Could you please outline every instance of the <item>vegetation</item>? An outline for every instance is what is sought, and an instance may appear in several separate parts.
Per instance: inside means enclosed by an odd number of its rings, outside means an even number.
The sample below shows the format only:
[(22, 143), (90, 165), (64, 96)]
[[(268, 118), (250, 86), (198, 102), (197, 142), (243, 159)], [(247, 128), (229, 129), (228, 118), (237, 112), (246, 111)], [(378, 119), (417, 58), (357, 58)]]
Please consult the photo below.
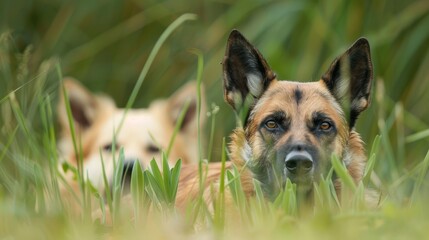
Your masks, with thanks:
[[(429, 84), (429, 1), (416, 1), (274, 1), (253, 0), (232, 2), (210, 0), (194, 2), (185, 0), (146, 1), (38, 1), (1, 1), (0, 9), (0, 239), (89, 239), (109, 237), (134, 237), (171, 238), (204, 237), (240, 239), (255, 238), (316, 238), (379, 239), (424, 238), (428, 235), (429, 211), (424, 205), (428, 196), (429, 138), (429, 96), (426, 92)], [(367, 143), (369, 161), (367, 173), (362, 185), (350, 187), (349, 195), (339, 202), (332, 193), (332, 182), (327, 178), (318, 184), (314, 206), (301, 206), (294, 193), (294, 186), (290, 183), (274, 202), (266, 202), (260, 193), (248, 202), (243, 201), (235, 171), (225, 172), (227, 189), (221, 183), (221, 191), (234, 190), (235, 209), (226, 211), (219, 196), (219, 206), (212, 214), (198, 201), (183, 214), (173, 207), (177, 172), (180, 164), (170, 171), (157, 172), (155, 165), (150, 171), (135, 171), (132, 183), (133, 200), (141, 208), (133, 209), (137, 216), (132, 223), (126, 218), (127, 206), (121, 205), (115, 194), (107, 204), (114, 214), (113, 227), (90, 220), (94, 205), (83, 203), (84, 217), (73, 216), (61, 200), (57, 182), (58, 156), (56, 141), (57, 134), (55, 109), (62, 75), (71, 75), (79, 79), (91, 90), (104, 92), (114, 97), (118, 106), (144, 107), (153, 99), (167, 96), (184, 83), (197, 78), (204, 84), (209, 104), (213, 103), (206, 131), (207, 137), (202, 137), (202, 159), (217, 161), (226, 159), (224, 139), (235, 126), (232, 110), (223, 102), (221, 65), (227, 36), (232, 28), (237, 28), (260, 49), (280, 79), (317, 80), (329, 66), (330, 62), (360, 36), (366, 36), (370, 41), (375, 74), (374, 92), (371, 106), (360, 118), (356, 127)], [(363, 185), (380, 187), (383, 194), (380, 210), (369, 210), (362, 206)], [(101, 197), (88, 183), (83, 183), (84, 195), (105, 207)], [(343, 167), (333, 159), (337, 174), (347, 181)], [(144, 213), (146, 204), (160, 207), (150, 213)]]

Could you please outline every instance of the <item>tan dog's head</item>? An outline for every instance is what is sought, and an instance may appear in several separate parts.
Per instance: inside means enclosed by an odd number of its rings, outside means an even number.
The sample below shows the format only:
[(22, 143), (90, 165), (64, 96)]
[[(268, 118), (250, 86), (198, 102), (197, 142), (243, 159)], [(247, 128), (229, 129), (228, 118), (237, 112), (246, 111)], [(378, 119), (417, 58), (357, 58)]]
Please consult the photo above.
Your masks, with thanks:
[[(139, 161), (143, 167), (147, 167), (153, 158), (160, 164), (162, 151), (166, 152), (180, 114), (185, 105), (189, 102), (188, 108), (184, 116), (180, 129), (177, 133), (168, 158), (170, 165), (174, 164), (178, 159), (182, 159), (183, 164), (198, 162), (197, 113), (197, 88), (195, 83), (190, 83), (181, 88), (169, 98), (152, 102), (148, 108), (136, 109), (130, 109), (126, 114), (121, 127), (118, 128), (126, 110), (116, 107), (112, 99), (106, 96), (94, 95), (76, 81), (70, 78), (66, 78), (63, 83), (68, 97), (61, 94), (58, 106), (58, 113), (61, 130), (59, 149), (65, 161), (76, 167), (78, 156), (75, 151), (69, 121), (72, 121), (75, 129), (78, 152), (82, 158), (85, 177), (89, 178), (94, 185), (100, 189), (104, 189), (102, 178), (102, 159), (104, 163), (106, 173), (109, 181), (113, 179), (113, 159), (118, 159), (120, 148), (124, 149), (124, 180), (129, 180), (131, 169), (135, 161)], [(65, 101), (70, 105), (72, 120), (68, 116)], [(201, 112), (205, 113), (205, 102), (202, 96)], [(205, 114), (201, 114), (200, 128), (204, 123)]]
[(369, 45), (366, 39), (359, 39), (342, 55), (334, 61), (320, 81), (305, 83), (289, 81), (278, 81), (275, 75), (259, 51), (253, 46), (237, 31), (233, 31), (229, 38), (223, 65), (225, 100), (244, 118), (242, 138), (236, 136), (232, 147), (232, 151), (247, 164), (258, 179), (271, 191), (283, 186), (287, 178), (301, 186), (311, 187), (313, 181), (319, 178), (321, 174), (326, 174), (333, 153), (339, 157), (348, 165), (351, 161), (355, 160), (353, 154), (362, 150), (360, 141), (354, 146), (355, 139), (351, 139), (354, 126), (359, 114), (368, 107), (369, 101), (372, 77), (372, 66)]

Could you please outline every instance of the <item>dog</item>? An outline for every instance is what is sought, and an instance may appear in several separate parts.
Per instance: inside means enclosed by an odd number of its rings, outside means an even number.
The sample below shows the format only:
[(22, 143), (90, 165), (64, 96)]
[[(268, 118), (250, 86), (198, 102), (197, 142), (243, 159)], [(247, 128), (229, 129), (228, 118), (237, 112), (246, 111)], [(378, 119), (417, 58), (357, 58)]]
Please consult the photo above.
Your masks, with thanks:
[[(60, 98), (57, 108), (60, 131), (58, 146), (62, 161), (73, 167), (78, 169), (78, 161), (82, 162), (82, 174), (85, 180), (90, 182), (102, 196), (106, 189), (103, 173), (108, 181), (108, 185), (112, 184), (114, 172), (114, 158), (118, 163), (120, 148), (124, 151), (122, 181), (124, 185), (129, 185), (133, 166), (137, 160), (143, 168), (147, 168), (151, 160), (155, 159), (161, 167), (161, 153), (167, 151), (180, 115), (183, 116), (181, 124), (176, 134), (168, 158), (168, 162), (171, 167), (181, 158), (183, 164), (197, 163), (199, 159), (198, 153), (197, 120), (197, 86), (196, 82), (191, 82), (176, 91), (172, 96), (167, 99), (153, 101), (148, 108), (126, 110), (122, 108), (118, 108), (110, 97), (102, 95), (93, 94), (73, 78), (68, 77), (63, 80), (63, 87), (60, 91)], [(61, 166), (60, 171), (65, 177), (66, 183), (71, 186), (75, 193), (80, 191), (72, 171), (64, 172)], [(205, 102), (203, 93), (201, 99), (201, 112), (205, 111)], [(201, 113), (200, 128), (204, 127), (205, 115)], [(66, 112), (69, 104), (70, 114)], [(73, 128), (69, 124), (73, 122)], [(187, 110), (183, 107), (187, 105)]]
[[(349, 174), (356, 184), (362, 179), (367, 159), (362, 139), (354, 128), (359, 115), (369, 106), (373, 74), (369, 42), (364, 38), (360, 38), (340, 56), (334, 60), (326, 72), (319, 81), (311, 82), (280, 81), (260, 52), (237, 30), (233, 30), (229, 36), (223, 63), (224, 99), (243, 120), (242, 124), (233, 131), (229, 148), (229, 157), (231, 161), (226, 163), (226, 168), (230, 170), (233, 164), (241, 172), (240, 176), (242, 188), (247, 197), (255, 195), (254, 180), (260, 183), (263, 193), (267, 199), (274, 199), (284, 187), (288, 179), (297, 186), (297, 190), (307, 196), (311, 193), (314, 183), (319, 181), (321, 174), (326, 176), (331, 167), (331, 157), (334, 153), (345, 165)], [(190, 165), (182, 167), (176, 203), (181, 206), (199, 195), (200, 187), (198, 181), (199, 176), (195, 166)], [(212, 163), (204, 167), (205, 184), (203, 196), (207, 204), (213, 204), (213, 185), (218, 185), (221, 172), (221, 163)], [(334, 183), (338, 195), (341, 190), (341, 183), (335, 178)]]

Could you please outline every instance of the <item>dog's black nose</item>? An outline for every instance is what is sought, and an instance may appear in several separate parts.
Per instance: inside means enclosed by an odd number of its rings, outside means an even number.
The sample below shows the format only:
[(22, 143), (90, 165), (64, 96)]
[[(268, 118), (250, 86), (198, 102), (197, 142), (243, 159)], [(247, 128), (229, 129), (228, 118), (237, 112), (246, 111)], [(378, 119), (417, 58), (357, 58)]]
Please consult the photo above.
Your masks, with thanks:
[(124, 189), (127, 189), (129, 186), (131, 182), (131, 178), (133, 169), (135, 163), (134, 159), (133, 161), (130, 161), (128, 160), (124, 162), (122, 176), (121, 182), (122, 182)]
[(292, 151), (286, 156), (285, 163), (286, 167), (288, 171), (294, 174), (300, 173), (304, 174), (309, 172), (313, 167), (313, 161), (311, 155), (306, 151)]

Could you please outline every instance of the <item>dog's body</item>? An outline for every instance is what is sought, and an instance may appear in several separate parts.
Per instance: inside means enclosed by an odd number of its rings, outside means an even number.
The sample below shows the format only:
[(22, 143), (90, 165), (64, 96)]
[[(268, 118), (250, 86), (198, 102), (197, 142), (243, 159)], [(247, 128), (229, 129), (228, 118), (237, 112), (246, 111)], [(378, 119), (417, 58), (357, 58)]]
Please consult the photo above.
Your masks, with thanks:
[[(328, 71), (323, 75), (320, 81), (307, 83), (287, 81), (278, 81), (264, 58), (239, 32), (234, 30), (230, 35), (223, 64), (225, 100), (231, 105), (238, 115), (244, 118), (244, 123), (233, 132), (229, 149), (231, 162), (240, 170), (242, 188), (247, 196), (254, 195), (253, 179), (260, 182), (265, 196), (269, 199), (273, 199), (285, 185), (287, 178), (297, 185), (297, 189), (304, 192), (311, 192), (314, 182), (318, 181), (321, 175), (326, 175), (330, 168), (332, 154), (336, 155), (345, 165), (350, 175), (357, 184), (363, 178), (366, 159), (363, 143), (358, 133), (354, 131), (354, 126), (359, 114), (368, 107), (372, 80), (372, 66), (369, 45), (366, 39), (360, 39), (340, 57), (334, 60)], [(197, 167), (187, 166), (182, 169), (177, 198), (177, 202), (180, 207), (195, 196), (199, 192)], [(218, 183), (221, 172), (219, 163), (207, 165), (207, 174), (205, 186), (205, 199), (210, 205), (209, 186)], [(341, 184), (336, 180), (337, 194), (341, 189)], [(227, 168), (231, 168), (231, 163), (227, 163)]]
[[(103, 165), (108, 182), (112, 183), (114, 171), (114, 159), (118, 161), (121, 147), (124, 153), (124, 169), (123, 176), (125, 181), (129, 180), (131, 173), (131, 169), (135, 161), (139, 161), (141, 166), (147, 167), (153, 158), (160, 164), (162, 151), (167, 151), (177, 122), (186, 103), (188, 107), (184, 113), (182, 123), (175, 137), (168, 159), (170, 165), (174, 165), (180, 158), (183, 164), (194, 163), (198, 162), (197, 111), (197, 93), (196, 84), (191, 83), (184, 86), (168, 99), (155, 101), (146, 109), (130, 109), (125, 113), (125, 109), (117, 108), (111, 99), (105, 96), (95, 95), (90, 92), (73, 79), (68, 78), (63, 81), (65, 91), (67, 95), (61, 94), (58, 106), (58, 113), (61, 132), (59, 143), (59, 149), (63, 160), (72, 166), (77, 167), (78, 163), (77, 159), (81, 157), (84, 177), (103, 194), (106, 187), (103, 178)], [(67, 183), (78, 191), (76, 181), (70, 172), (65, 174)], [(76, 140), (73, 140), (69, 122), (73, 122)], [(71, 115), (69, 120), (65, 100), (69, 103)], [(200, 106), (205, 110), (205, 102), (203, 98)], [(204, 124), (204, 118), (201, 118), (200, 125)]]

